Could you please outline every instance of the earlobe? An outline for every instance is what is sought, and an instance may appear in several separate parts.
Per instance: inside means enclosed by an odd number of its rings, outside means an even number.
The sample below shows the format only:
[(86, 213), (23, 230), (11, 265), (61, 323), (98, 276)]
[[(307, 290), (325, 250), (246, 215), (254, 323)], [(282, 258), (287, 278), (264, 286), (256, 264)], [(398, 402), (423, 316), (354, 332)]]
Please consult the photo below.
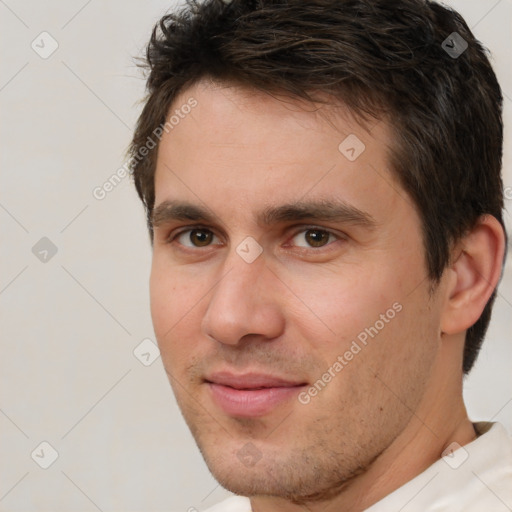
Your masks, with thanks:
[(455, 255), (449, 269), (446, 293), (446, 301), (441, 320), (441, 330), (447, 334), (454, 334), (465, 331), (477, 321), (499, 281), (502, 269), (504, 254), (505, 235), (502, 227), (495, 217), (488, 215), (481, 216), (475, 226), (457, 245), (453, 251)]

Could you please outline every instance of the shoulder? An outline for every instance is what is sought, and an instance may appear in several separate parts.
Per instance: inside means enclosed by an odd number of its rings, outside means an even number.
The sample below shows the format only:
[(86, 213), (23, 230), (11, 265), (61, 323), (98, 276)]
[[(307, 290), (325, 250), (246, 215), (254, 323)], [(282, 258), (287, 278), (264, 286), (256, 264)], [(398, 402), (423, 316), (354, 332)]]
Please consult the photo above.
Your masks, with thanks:
[(419, 475), (377, 503), (368, 508), (366, 512), (395, 512), (399, 510), (409, 512), (421, 510), (425, 512), (480, 512), (484, 511), (495, 512), (509, 512), (512, 508), (512, 438), (503, 425), (497, 423), (482, 422), (473, 424), (478, 438), (464, 446), (459, 446), (436, 462)]

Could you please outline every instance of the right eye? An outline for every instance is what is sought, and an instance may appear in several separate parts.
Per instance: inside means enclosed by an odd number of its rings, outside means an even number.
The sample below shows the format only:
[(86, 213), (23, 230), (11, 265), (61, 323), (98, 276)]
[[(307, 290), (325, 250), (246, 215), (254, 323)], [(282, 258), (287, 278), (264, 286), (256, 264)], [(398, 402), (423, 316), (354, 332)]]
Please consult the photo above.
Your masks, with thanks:
[(211, 244), (212, 240), (217, 236), (210, 230), (206, 228), (191, 228), (184, 230), (169, 238), (168, 243), (173, 243), (177, 240), (179, 244), (189, 248), (197, 248), (206, 247)]

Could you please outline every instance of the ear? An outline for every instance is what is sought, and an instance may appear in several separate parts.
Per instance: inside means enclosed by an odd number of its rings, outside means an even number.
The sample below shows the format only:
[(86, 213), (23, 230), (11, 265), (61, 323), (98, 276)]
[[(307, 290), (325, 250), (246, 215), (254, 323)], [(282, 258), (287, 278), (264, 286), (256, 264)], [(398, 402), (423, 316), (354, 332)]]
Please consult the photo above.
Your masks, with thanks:
[(478, 220), (475, 226), (468, 235), (461, 239), (452, 252), (454, 259), (449, 267), (446, 294), (446, 303), (441, 316), (441, 331), (447, 334), (455, 334), (465, 331), (477, 321), (500, 279), (504, 257), (505, 235), (502, 227), (496, 218), (490, 215), (483, 215)]

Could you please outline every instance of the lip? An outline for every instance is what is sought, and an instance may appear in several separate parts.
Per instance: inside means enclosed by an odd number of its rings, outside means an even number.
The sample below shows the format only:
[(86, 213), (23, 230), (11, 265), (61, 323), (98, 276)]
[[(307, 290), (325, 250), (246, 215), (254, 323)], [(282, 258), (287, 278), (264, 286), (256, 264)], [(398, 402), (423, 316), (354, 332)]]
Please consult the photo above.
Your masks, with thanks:
[(269, 413), (277, 407), (284, 404), (300, 392), (307, 383), (293, 379), (261, 373), (234, 374), (229, 372), (216, 372), (205, 378), (205, 382), (208, 386), (213, 400), (226, 414), (239, 417), (258, 417)]

